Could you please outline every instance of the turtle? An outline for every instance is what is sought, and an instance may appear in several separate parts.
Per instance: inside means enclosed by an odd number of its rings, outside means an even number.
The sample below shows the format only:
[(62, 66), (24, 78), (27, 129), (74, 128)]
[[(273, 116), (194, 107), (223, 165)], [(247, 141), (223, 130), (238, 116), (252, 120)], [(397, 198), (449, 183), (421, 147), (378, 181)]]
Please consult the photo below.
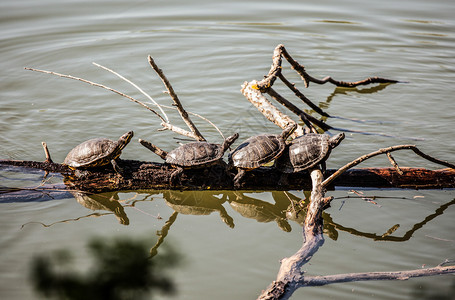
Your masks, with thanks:
[(125, 225), (129, 225), (129, 219), (126, 214), (124, 208), (119, 201), (118, 192), (110, 194), (89, 194), (85, 192), (81, 191), (69, 191), (74, 196), (78, 203), (87, 208), (94, 211), (99, 210), (103, 210), (113, 212), (115, 216), (118, 220), (120, 224)]
[(234, 178), (234, 186), (239, 187), (244, 176), (247, 171), (255, 169), (279, 157), (284, 151), (286, 145), (285, 141), (297, 127), (297, 123), (293, 123), (285, 128), (280, 135), (265, 134), (254, 136), (247, 139), (238, 146), (233, 152), (229, 154), (229, 164), (230, 168), (237, 168), (238, 172)]
[(216, 144), (203, 141), (192, 142), (182, 145), (175, 149), (169, 152), (163, 150), (145, 140), (139, 139), (139, 142), (145, 147), (152, 151), (163, 159), (164, 159), (166, 163), (178, 169), (172, 173), (170, 177), (170, 183), (174, 184), (176, 179), (183, 171), (183, 169), (200, 168), (207, 167), (220, 162), (225, 152), (239, 136), (237, 132), (235, 134), (225, 139), (223, 144)]
[(80, 144), (71, 150), (66, 157), (63, 164), (68, 166), (71, 169), (84, 169), (106, 165), (110, 163), (118, 174), (121, 170), (116, 161), (119, 157), (122, 151), (130, 141), (134, 134), (132, 130), (122, 135), (116, 142), (106, 138), (96, 138), (88, 140)]
[(247, 196), (242, 193), (234, 192), (235, 198), (229, 201), (230, 206), (237, 212), (244, 217), (257, 220), (259, 222), (267, 223), (273, 221), (275, 221), (280, 229), (286, 232), (290, 232), (292, 230), (291, 226), (286, 219), (286, 216), (277, 204), (272, 204), (266, 201), (264, 201)]
[(331, 150), (340, 144), (345, 137), (345, 133), (340, 133), (332, 137), (326, 134), (309, 133), (295, 139), (290, 143), (286, 147), (285, 153), (280, 158), (275, 161), (275, 167), (280, 171), (284, 173), (292, 173), (297, 172), (311, 168), (321, 163), (322, 170), (325, 171), (325, 160), (329, 157)]
[(184, 191), (186, 192), (168, 190), (163, 192), (163, 197), (167, 205), (177, 212), (186, 215), (209, 215), (214, 212), (218, 212), (223, 222), (231, 228), (234, 228), (234, 220), (228, 213), (222, 204), (226, 201), (223, 198), (219, 199), (213, 194), (209, 192), (193, 191)]

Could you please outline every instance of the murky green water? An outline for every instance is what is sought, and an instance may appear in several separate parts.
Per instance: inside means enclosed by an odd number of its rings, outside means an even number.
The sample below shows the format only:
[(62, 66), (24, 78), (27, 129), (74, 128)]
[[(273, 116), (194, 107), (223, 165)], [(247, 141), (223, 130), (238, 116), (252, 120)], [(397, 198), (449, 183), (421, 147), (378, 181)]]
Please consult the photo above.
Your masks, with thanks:
[[(453, 15), (455, 7), (452, 1), (316, 1), (282, 1), (276, 2), (228, 1), (64, 1), (0, 1), (1, 11), (0, 158), (43, 160), (41, 141), (47, 141), (54, 161), (62, 161), (70, 149), (81, 141), (98, 136), (116, 138), (128, 130), (167, 149), (176, 146), (175, 134), (157, 131), (160, 121), (140, 106), (108, 91), (79, 82), (24, 70), (31, 67), (69, 74), (104, 84), (145, 101), (138, 91), (112, 74), (94, 66), (92, 61), (111, 68), (133, 81), (161, 103), (170, 104), (161, 82), (147, 63), (147, 55), (152, 55), (170, 80), (187, 109), (209, 118), (227, 135), (238, 131), (243, 138), (261, 131), (280, 131), (263, 118), (239, 92), (242, 82), (260, 78), (268, 72), (274, 47), (280, 43), (315, 77), (331, 76), (340, 80), (357, 80), (374, 75), (407, 81), (380, 89), (361, 88), (354, 90), (312, 85), (303, 93), (335, 117), (326, 122), (334, 127), (376, 133), (372, 135), (351, 133), (330, 157), (327, 168), (336, 168), (363, 154), (391, 145), (413, 142), (430, 155), (455, 162), (454, 116), (455, 26)], [(73, 252), (78, 271), (85, 272), (93, 263), (86, 246), (90, 239), (125, 237), (144, 240), (151, 249), (157, 244), (158, 234), (168, 231), (157, 253), (169, 245), (181, 254), (183, 262), (169, 272), (177, 288), (176, 299), (253, 299), (276, 277), (280, 259), (293, 254), (301, 245), (301, 231), (298, 220), (283, 220), (283, 212), (290, 203), (287, 194), (266, 192), (250, 193), (195, 192), (191, 193), (120, 193), (96, 208), (92, 202), (68, 197), (51, 201), (1, 202), (0, 295), (2, 299), (37, 299), (27, 279), (32, 256), (64, 248)], [(436, 265), (455, 256), (454, 191), (364, 190), (368, 196), (382, 196), (375, 204), (356, 198), (345, 199), (349, 194), (346, 189), (327, 193), (336, 197), (326, 212), (327, 231), (325, 244), (305, 268), (309, 274), (335, 274), (353, 272), (404, 270)], [(328, 299), (416, 299), (416, 291), (433, 298), (437, 294), (448, 295), (454, 282), (453, 275), (398, 282), (347, 283), (324, 287), (300, 289), (293, 298)], [(24, 175), (2, 170), (1, 185), (28, 186), (39, 184), (42, 174)], [(439, 168), (409, 152), (394, 155), (401, 166)], [(134, 141), (124, 151), (122, 158), (160, 161)], [(213, 127), (198, 119), (197, 126), (209, 140), (219, 142), (221, 138)], [(385, 158), (375, 158), (362, 166), (389, 166)], [(297, 76), (286, 66), (285, 74), (303, 88)], [(399, 228), (388, 238), (379, 238), (397, 223)], [(182, 124), (177, 114), (169, 111), (171, 122)], [(290, 191), (296, 197), (304, 197), (302, 191)], [(367, 120), (356, 123), (349, 119)]]

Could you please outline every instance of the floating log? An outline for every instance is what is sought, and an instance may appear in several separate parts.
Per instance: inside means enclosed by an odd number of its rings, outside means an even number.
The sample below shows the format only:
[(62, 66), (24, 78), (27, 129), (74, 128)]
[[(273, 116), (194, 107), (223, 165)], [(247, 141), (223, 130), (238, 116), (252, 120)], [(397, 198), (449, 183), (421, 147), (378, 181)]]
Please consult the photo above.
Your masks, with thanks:
[[(181, 181), (172, 186), (169, 182), (169, 178), (175, 169), (165, 163), (148, 162), (132, 160), (119, 160), (119, 165), (123, 170), (122, 175), (118, 174), (109, 166), (84, 170), (78, 170), (74, 171), (61, 164), (48, 162), (9, 160), (0, 160), (0, 170), (12, 166), (39, 169), (49, 172), (62, 174), (67, 188), (95, 192), (103, 192), (123, 190), (160, 189), (189, 190), (232, 190), (234, 173), (228, 172), (223, 164), (201, 169), (186, 169), (181, 176)], [(421, 168), (407, 168), (401, 167), (402, 175), (394, 168), (363, 168), (347, 170), (333, 181), (327, 188), (345, 187), (360, 188), (364, 187), (373, 188), (439, 189), (455, 187), (455, 169), (448, 168), (444, 169), (432, 170)], [(282, 174), (272, 167), (261, 167), (247, 173), (242, 190), (292, 190), (311, 189), (311, 179), (308, 172), (304, 171), (289, 175), (286, 183), (278, 184)], [(328, 169), (324, 177), (327, 177), (334, 173), (336, 169)]]

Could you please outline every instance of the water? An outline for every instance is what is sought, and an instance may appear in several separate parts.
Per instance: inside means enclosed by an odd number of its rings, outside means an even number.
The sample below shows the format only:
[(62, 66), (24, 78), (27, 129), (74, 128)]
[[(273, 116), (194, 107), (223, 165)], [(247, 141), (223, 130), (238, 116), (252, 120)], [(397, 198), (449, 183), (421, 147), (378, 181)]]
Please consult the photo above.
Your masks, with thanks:
[[(43, 160), (41, 141), (47, 141), (54, 161), (62, 161), (69, 150), (81, 141), (98, 136), (116, 138), (128, 130), (134, 130), (135, 136), (150, 140), (168, 150), (176, 146), (175, 134), (158, 131), (160, 121), (143, 108), (113, 93), (79, 82), (24, 70), (31, 67), (69, 74), (104, 84), (142, 100), (147, 101), (136, 89), (115, 76), (91, 64), (95, 62), (113, 69), (136, 83), (160, 103), (170, 104), (161, 82), (147, 63), (147, 55), (151, 55), (166, 74), (187, 109), (214, 121), (226, 136), (238, 131), (243, 138), (259, 132), (279, 132), (277, 128), (263, 118), (239, 92), (242, 82), (260, 78), (268, 72), (274, 47), (282, 43), (310, 74), (319, 78), (329, 75), (340, 80), (358, 80), (374, 75), (406, 81), (373, 92), (369, 87), (350, 90), (312, 84), (307, 90), (286, 63), (284, 73), (311, 99), (336, 117), (327, 121), (334, 127), (395, 136), (350, 134), (328, 160), (328, 168), (336, 168), (363, 154), (394, 144), (412, 143), (428, 154), (453, 162), (455, 158), (453, 83), (455, 38), (452, 1), (342, 1), (282, 1), (278, 2), (248, 1), (90, 1), (48, 1), (1, 1), (1, 35), (0, 129), (1, 137), (0, 158)], [(311, 275), (355, 272), (404, 270), (436, 265), (453, 256), (455, 245), (453, 191), (367, 190), (365, 194), (390, 197), (376, 200), (377, 205), (360, 199), (344, 199), (348, 190), (338, 190), (327, 193), (336, 197), (325, 217), (335, 223), (336, 232), (327, 233), (324, 245), (305, 268)], [(275, 278), (281, 258), (292, 255), (301, 245), (301, 231), (297, 221), (288, 221), (293, 231), (283, 231), (269, 213), (259, 221), (229, 203), (236, 195), (199, 193), (182, 196), (203, 199), (217, 207), (181, 210), (162, 244), (172, 246), (184, 256), (183, 263), (170, 272), (178, 288), (177, 299), (253, 299)], [(64, 248), (74, 252), (78, 270), (85, 272), (92, 263), (86, 248), (89, 239), (125, 236), (146, 240), (151, 249), (157, 241), (156, 231), (161, 230), (176, 208), (167, 202), (163, 193), (124, 193), (116, 195), (124, 206), (124, 215), (116, 216), (106, 208), (95, 212), (68, 195), (61, 200), (1, 203), (0, 295), (2, 299), (37, 299), (28, 280), (30, 261), (36, 255)], [(372, 282), (340, 284), (324, 287), (300, 289), (292, 298), (333, 299), (371, 298), (382, 299), (414, 299), (413, 292), (422, 290), (428, 294), (449, 293), (454, 277), (446, 276), (395, 282)], [(288, 204), (286, 195), (259, 192), (245, 194), (250, 202), (280, 210)], [(33, 186), (39, 184), (42, 173), (33, 176), (2, 170), (2, 186)], [(401, 166), (439, 168), (408, 151), (394, 155)], [(122, 158), (160, 161), (134, 141), (124, 151)], [(207, 140), (219, 142), (222, 138), (208, 123), (194, 119)], [(391, 235), (397, 240), (378, 241), (371, 237), (380, 236), (397, 223), (401, 226)], [(386, 158), (374, 158), (362, 166), (389, 166)], [(175, 112), (168, 112), (172, 123), (184, 126)], [(228, 214), (236, 225), (232, 230), (221, 217)], [(290, 191), (298, 197), (304, 197), (302, 192)], [(354, 122), (347, 119), (367, 120), (372, 122)], [(129, 226), (122, 225), (126, 214)]]

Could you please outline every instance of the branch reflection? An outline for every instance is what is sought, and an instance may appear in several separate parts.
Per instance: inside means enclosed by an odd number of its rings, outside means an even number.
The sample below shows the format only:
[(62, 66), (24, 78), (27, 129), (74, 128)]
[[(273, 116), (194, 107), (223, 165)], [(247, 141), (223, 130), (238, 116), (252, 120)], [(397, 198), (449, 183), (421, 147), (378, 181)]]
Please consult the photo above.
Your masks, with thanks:
[[(178, 214), (192, 215), (196, 216), (209, 215), (215, 212), (219, 213), (221, 220), (231, 228), (234, 228), (234, 218), (230, 216), (223, 204), (227, 202), (231, 208), (241, 216), (246, 218), (253, 219), (260, 223), (275, 222), (280, 229), (289, 233), (292, 229), (290, 220), (302, 226), (305, 218), (310, 192), (304, 192), (303, 199), (289, 192), (283, 191), (275, 191), (271, 193), (274, 203), (269, 202), (253, 196), (255, 192), (227, 191), (222, 192), (218, 191), (171, 191), (167, 190), (162, 192), (162, 196), (166, 204), (174, 211), (162, 227), (156, 234), (158, 238), (156, 245), (150, 249), (150, 257), (157, 255), (159, 246), (163, 243), (171, 228), (172, 224), (176, 221)], [(46, 227), (71, 221), (77, 221), (90, 217), (97, 217), (114, 214), (121, 225), (128, 225), (130, 221), (124, 209), (135, 208), (135, 203), (153, 201), (159, 198), (160, 191), (141, 192), (134, 197), (141, 195), (142, 199), (136, 199), (131, 202), (132, 199), (120, 200), (119, 192), (93, 195), (73, 191), (72, 193), (79, 204), (92, 210), (102, 210), (109, 211), (109, 213), (102, 213), (96, 212), (85, 216), (58, 221), (48, 225), (41, 222), (29, 222), (23, 225), (38, 223)], [(359, 229), (344, 226), (335, 222), (329, 213), (323, 211), (324, 226), (323, 231), (330, 239), (337, 240), (340, 231), (367, 238), (377, 241), (389, 241), (400, 242), (409, 240), (415, 232), (437, 217), (443, 214), (446, 209), (455, 203), (455, 199), (440, 206), (435, 212), (425, 217), (423, 221), (417, 223), (402, 236), (394, 236), (393, 233), (399, 228), (401, 224), (394, 224), (384, 233), (380, 234), (363, 231)], [(163, 219), (159, 216), (152, 216), (158, 220)], [(143, 213), (150, 215), (136, 208)]]
[(390, 235), (399, 227), (399, 223), (394, 225), (385, 233), (381, 235), (374, 233), (363, 232), (359, 230), (352, 228), (346, 227), (335, 222), (334, 222), (329, 213), (323, 213), (324, 223), (329, 223), (333, 225), (335, 230), (339, 230), (347, 232), (354, 235), (372, 239), (376, 241), (386, 241), (401, 242), (409, 240), (416, 231), (420, 229), (425, 225), (437, 217), (443, 214), (446, 209), (450, 206), (455, 204), (455, 198), (453, 200), (440, 206), (434, 213), (429, 215), (421, 222), (417, 223), (409, 230), (402, 236), (399, 237)]

